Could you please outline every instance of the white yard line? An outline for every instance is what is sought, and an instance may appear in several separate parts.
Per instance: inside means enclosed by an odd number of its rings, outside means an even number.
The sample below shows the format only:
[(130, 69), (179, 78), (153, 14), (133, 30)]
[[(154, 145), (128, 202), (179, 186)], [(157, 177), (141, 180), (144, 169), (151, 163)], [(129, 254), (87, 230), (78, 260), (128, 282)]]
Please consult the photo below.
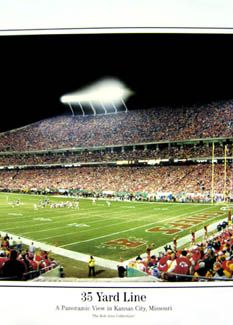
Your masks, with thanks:
[[(172, 218), (163, 219), (163, 220), (159, 222), (155, 222), (138, 226), (133, 228), (131, 228), (117, 232), (116, 232), (109, 234), (93, 238), (81, 241), (79, 241), (63, 245), (59, 246), (61, 247), (65, 247), (86, 242), (88, 242), (104, 238), (111, 236), (112, 236), (127, 232), (142, 228), (153, 225), (157, 223), (160, 223), (165, 221), (174, 219), (184, 216), (186, 216), (186, 212), (185, 214), (178, 215), (178, 217), (176, 214), (176, 217)], [(205, 210), (209, 209), (211, 208), (207, 208), (200, 210), (198, 213)], [(195, 214), (198, 212), (189, 213), (191, 214), (189, 215)]]
[[(65, 245), (58, 247), (41, 242), (37, 241), (33, 241), (36, 247), (48, 251), (50, 251), (56, 254), (67, 257), (84, 262), (87, 262), (89, 258), (89, 255), (81, 253), (76, 252), (62, 248)], [(96, 265), (104, 267), (111, 269), (116, 270), (119, 262), (97, 257), (95, 257)], [(188, 235), (179, 239), (179, 246), (185, 245), (186, 243), (190, 243), (190, 235)], [(151, 252), (153, 254), (158, 254), (159, 252), (164, 250), (164, 245), (156, 249)], [(31, 244), (32, 240), (27, 238), (21, 237), (24, 244), (29, 245)], [(221, 221), (218, 221), (208, 227), (209, 231), (216, 229), (217, 224)], [(204, 235), (204, 231), (203, 229), (196, 232), (196, 238), (200, 237)], [(12, 234), (8, 235), (14, 239), (16, 239), (20, 236)], [(124, 231), (115, 233), (116, 234), (129, 231), (128, 229)], [(98, 238), (103, 238), (114, 234), (109, 234), (111, 235), (102, 236)], [(1, 236), (4, 236), (5, 232), (0, 232)], [(206, 208), (199, 211), (200, 212), (210, 208)], [(131, 230), (139, 228), (139, 227), (134, 227), (136, 228), (131, 228)], [(130, 260), (124, 262), (127, 263), (133, 259), (128, 259)], [(173, 242), (168, 243), (172, 246)], [(142, 257), (146, 256), (146, 254), (143, 254)], [(190, 213), (190, 215), (197, 213)], [(146, 225), (140, 226), (140, 227), (144, 227)], [(182, 217), (187, 214), (183, 214)], [(73, 243), (68, 245), (75, 244)], [(94, 240), (96, 239), (91, 239)]]
[[(44, 242), (33, 241), (35, 246), (38, 248), (48, 251), (50, 251), (56, 254), (67, 257), (84, 262), (87, 262), (89, 258), (89, 255), (72, 251), (59, 247), (43, 243)], [(119, 263), (119, 262), (101, 258), (97, 257), (95, 257), (96, 263), (96, 265), (104, 267), (111, 269), (116, 270)], [(190, 235), (188, 235), (184, 237), (179, 239), (179, 246), (185, 245), (186, 243), (190, 243)], [(151, 254), (157, 254), (161, 251), (164, 251), (164, 245), (152, 251), (151, 250)], [(21, 238), (24, 244), (29, 245), (30, 245), (32, 241), (33, 240), (22, 237)], [(209, 226), (209, 231), (216, 229), (217, 224), (222, 221), (219, 221)], [(199, 238), (204, 235), (204, 230), (199, 230), (201, 231), (196, 232), (196, 237)], [(19, 237), (13, 234), (8, 235), (14, 239), (16, 239)], [(132, 258), (123, 262), (126, 264), (129, 263), (132, 259)], [(4, 232), (0, 232), (1, 236), (3, 236), (6, 234)], [(145, 257), (146, 255), (147, 254), (143, 254), (140, 256)], [(172, 245), (173, 245), (173, 242), (169, 242), (171, 243), (166, 243)]]
[[(79, 234), (85, 232), (89, 232), (94, 231), (105, 228), (111, 227), (115, 225), (120, 225), (133, 222), (140, 221), (145, 220), (143, 219), (148, 219), (154, 216), (154, 212), (152, 215), (150, 214), (143, 217), (142, 216), (134, 219), (133, 220), (129, 220), (122, 222), (118, 222), (114, 224), (108, 224), (108, 225), (96, 228), (86, 229), (88, 230), (82, 230), (78, 232)], [(60, 237), (64, 236), (64, 234), (60, 234), (62, 235), (56, 235), (48, 237), (42, 238), (42, 240), (46, 240), (48, 239)], [(177, 216), (175, 216), (167, 219), (163, 219), (163, 221), (156, 221), (154, 224), (163, 222), (164, 221), (168, 220), (172, 220), (177, 218)], [(68, 235), (77, 234), (77, 230), (76, 232), (72, 232), (65, 234)], [(183, 216), (185, 216), (187, 212), (186, 213), (179, 216), (178, 217)], [(210, 208), (206, 208), (204, 209), (208, 209)], [(64, 228), (63, 226), (62, 229)]]
[[(49, 218), (56, 220), (56, 221), (51, 220), (53, 224), (57, 223), (61, 223), (63, 222), (65, 218), (72, 218), (68, 221), (71, 222), (71, 220), (78, 221), (87, 219), (89, 220), (97, 216), (99, 217), (99, 214), (93, 214), (90, 216), (86, 216), (86, 214), (82, 213), (81, 215), (77, 210), (77, 214), (75, 213), (59, 215), (58, 217), (56, 214), (56, 217), (48, 215)], [(19, 218), (19, 220), (16, 220), (12, 222), (10, 222), (11, 225), (15, 223), (18, 224), (21, 222), (27, 224), (27, 222), (30, 217), (31, 216), (26, 216), (28, 217)], [(102, 222), (109, 219), (109, 213), (108, 216), (104, 217), (101, 216), (102, 220), (96, 220), (89, 223), (95, 223)], [(50, 224), (47, 222), (45, 223), (40, 223), (31, 225), (31, 227), (47, 225)], [(5, 224), (7, 225), (10, 223), (6, 222), (2, 223), (0, 221), (0, 227), (4, 226)], [(7, 229), (11, 230), (17, 229), (23, 227), (21, 226), (17, 227), (13, 227)], [(39, 218), (38, 215), (36, 215), (32, 218)], [(60, 227), (57, 227), (57, 229), (62, 228), (63, 230), (64, 226)], [(111, 217), (111, 219), (114, 219), (118, 217), (116, 217)], [(43, 214), (43, 217), (47, 216)], [(85, 215), (85, 217), (82, 217), (82, 215)], [(25, 219), (25, 221), (22, 221), (22, 219)], [(57, 220), (58, 218), (62, 220)], [(26, 234), (28, 233), (24, 233), (22, 234)], [(14, 217), (10, 218), (13, 219), (13, 218)], [(27, 232), (30, 233), (32, 232)]]

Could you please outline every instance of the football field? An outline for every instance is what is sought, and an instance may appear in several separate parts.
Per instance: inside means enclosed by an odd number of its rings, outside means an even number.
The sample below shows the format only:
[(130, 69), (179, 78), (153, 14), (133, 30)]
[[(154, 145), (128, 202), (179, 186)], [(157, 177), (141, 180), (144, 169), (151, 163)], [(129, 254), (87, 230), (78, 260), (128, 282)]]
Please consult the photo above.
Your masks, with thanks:
[[(89, 199), (80, 199), (79, 206), (75, 205), (75, 200), (71, 198), (48, 196), (49, 202), (45, 207), (38, 207), (40, 200), (44, 201), (45, 196), (21, 194), (0, 193), (0, 231), (63, 248), (73, 251), (117, 261), (121, 257), (126, 260), (145, 252), (149, 245), (155, 248), (166, 244), (175, 238), (179, 239), (218, 220), (222, 220), (227, 214), (222, 205), (200, 204), (137, 202), (133, 201), (129, 202), (98, 200), (94, 203)], [(63, 207), (51, 207), (51, 205), (66, 205)], [(72, 206), (67, 207), (68, 201), (72, 202)]]

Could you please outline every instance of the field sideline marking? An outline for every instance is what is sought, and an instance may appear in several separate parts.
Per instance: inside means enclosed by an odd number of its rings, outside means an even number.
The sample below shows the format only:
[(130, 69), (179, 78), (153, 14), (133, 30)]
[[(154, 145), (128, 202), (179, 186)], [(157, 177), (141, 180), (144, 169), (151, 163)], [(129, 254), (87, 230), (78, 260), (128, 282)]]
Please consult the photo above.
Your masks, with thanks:
[[(46, 251), (50, 251), (55, 254), (59, 255), (87, 263), (90, 257), (90, 255), (73, 251), (59, 247), (48, 244), (42, 242), (32, 240), (27, 238), (21, 237), (22, 240), (24, 244), (29, 245), (30, 245), (32, 241), (34, 242), (35, 247)], [(102, 258), (100, 257), (95, 257), (96, 265), (108, 268), (113, 270), (117, 270), (117, 266), (119, 262)], [(9, 234), (10, 237), (17, 238), (18, 236), (14, 234)], [(0, 231), (0, 235), (4, 236), (4, 233)]]

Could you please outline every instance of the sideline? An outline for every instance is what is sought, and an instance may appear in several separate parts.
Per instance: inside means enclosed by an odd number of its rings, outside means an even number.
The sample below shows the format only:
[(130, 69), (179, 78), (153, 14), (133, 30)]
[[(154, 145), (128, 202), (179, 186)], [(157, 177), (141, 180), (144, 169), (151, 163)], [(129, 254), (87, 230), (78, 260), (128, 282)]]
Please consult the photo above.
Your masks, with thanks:
[[(192, 246), (191, 241), (191, 236), (190, 234), (178, 239), (178, 248), (187, 244), (191, 247)], [(151, 255), (159, 255), (160, 252), (164, 252), (164, 246), (168, 245), (172, 245), (170, 246), (173, 247), (173, 241), (170, 242), (153, 250), (151, 250)], [(221, 223), (227, 219), (227, 217), (225, 217), (225, 218), (214, 223), (208, 226), (208, 231), (210, 232), (214, 230), (216, 230), (218, 224)], [(205, 233), (204, 234), (204, 229), (199, 229), (195, 234), (197, 243), (199, 239), (200, 241), (205, 238), (204, 237)], [(125, 261), (123, 262), (126, 264), (132, 261), (133, 259), (134, 261), (136, 257)], [(139, 255), (143, 258), (146, 258), (147, 254), (146, 253)], [(207, 238), (209, 239), (211, 236)]]
[[(89, 255), (77, 252), (47, 244), (38, 241), (34, 241), (30, 239), (24, 237), (20, 237), (24, 244), (29, 245), (33, 242), (36, 248), (39, 248), (43, 250), (50, 251), (55, 254), (59, 255), (87, 263), (89, 259)], [(96, 265), (114, 270), (116, 270), (119, 263), (118, 261), (114, 261), (98, 257), (95, 256)], [(190, 244), (191, 240), (190, 239), (190, 234), (184, 237), (179, 239), (178, 246), (182, 246), (186, 244)], [(164, 251), (164, 248), (165, 244), (151, 251), (151, 254), (156, 255)], [(213, 224), (209, 225), (208, 230), (211, 231), (215, 230), (218, 224), (224, 221), (226, 217), (220, 221), (218, 221)], [(204, 237), (204, 228), (196, 232), (196, 239), (200, 239)], [(8, 233), (9, 236), (16, 240), (19, 236), (12, 234)], [(136, 258), (136, 257), (124, 261), (124, 264), (128, 264), (128, 263)], [(6, 232), (0, 231), (1, 236), (5, 236)], [(140, 255), (143, 259), (146, 257), (146, 253)], [(173, 241), (166, 244), (169, 245), (173, 246)]]
[[(23, 243), (27, 245), (29, 245), (33, 242), (36, 248), (39, 248), (46, 251), (51, 251), (51, 252), (62, 256), (67, 257), (87, 263), (90, 257), (90, 255), (85, 254), (76, 252), (59, 247), (54, 246), (30, 239), (9, 233), (7, 234), (15, 240), (20, 237)], [(114, 261), (113, 261), (101, 258), (95, 256), (96, 265), (108, 268), (114, 270), (116, 270), (119, 263), (120, 262)], [(4, 232), (0, 231), (1, 236), (5, 236), (6, 232)]]

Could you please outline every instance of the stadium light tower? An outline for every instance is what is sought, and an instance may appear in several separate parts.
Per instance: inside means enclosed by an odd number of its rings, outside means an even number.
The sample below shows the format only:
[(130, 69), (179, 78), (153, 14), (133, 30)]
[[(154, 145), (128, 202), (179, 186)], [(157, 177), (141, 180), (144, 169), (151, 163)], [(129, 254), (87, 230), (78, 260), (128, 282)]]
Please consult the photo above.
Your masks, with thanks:
[(68, 105), (74, 117), (74, 110), (72, 105), (79, 105), (84, 116), (85, 114), (84, 106), (87, 105), (92, 109), (94, 115), (98, 114), (97, 113), (96, 107), (102, 106), (105, 115), (109, 113), (108, 107), (111, 106), (114, 108), (114, 112), (116, 113), (118, 112), (117, 107), (123, 105), (126, 113), (128, 111), (127, 107), (125, 103), (129, 96), (134, 93), (124, 85), (124, 83), (114, 78), (107, 78), (99, 81), (78, 91), (70, 93), (64, 95), (60, 98), (61, 102)]

